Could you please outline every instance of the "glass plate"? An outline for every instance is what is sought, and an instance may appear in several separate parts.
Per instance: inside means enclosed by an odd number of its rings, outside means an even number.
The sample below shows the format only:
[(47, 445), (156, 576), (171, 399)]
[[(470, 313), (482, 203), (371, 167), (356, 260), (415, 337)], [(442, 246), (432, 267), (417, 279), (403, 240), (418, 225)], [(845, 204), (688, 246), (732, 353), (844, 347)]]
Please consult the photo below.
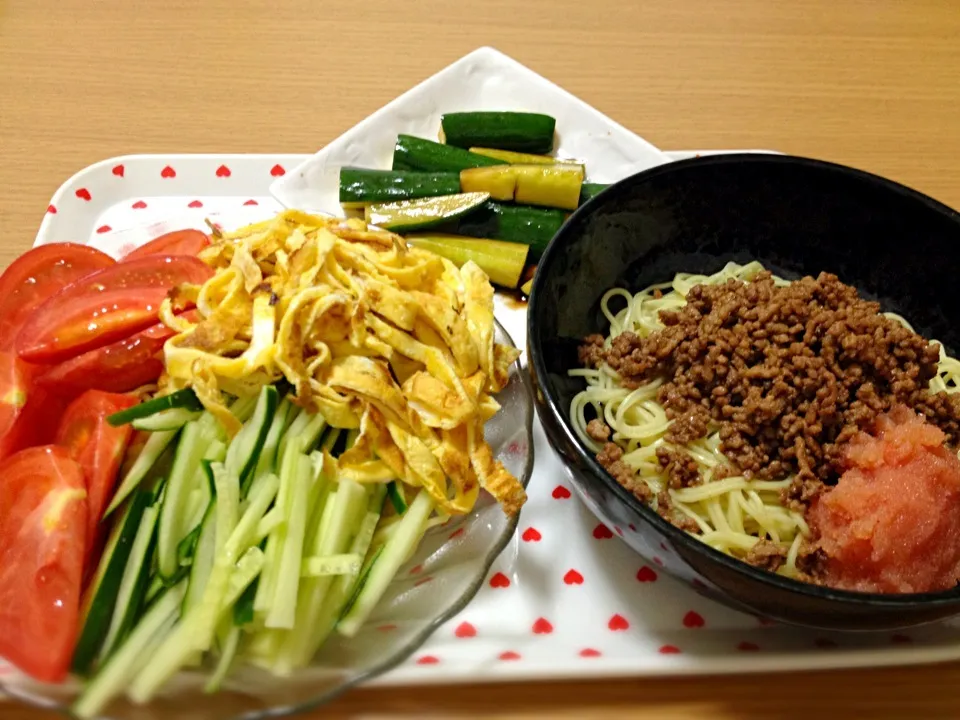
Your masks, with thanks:
[[(429, 531), (414, 556), (399, 572), (363, 629), (351, 640), (333, 634), (308, 667), (281, 679), (251, 665), (236, 666), (218, 694), (205, 695), (202, 688), (210, 672), (190, 671), (178, 674), (149, 705), (139, 706), (119, 697), (100, 717), (121, 720), (203, 720), (252, 719), (300, 712), (328, 701), (349, 688), (396, 667), (420, 647), (438, 627), (462, 610), (478, 592), (489, 570), (516, 530), (519, 516), (507, 517), (492, 497), (482, 492), (472, 512)], [(529, 377), (517, 360), (510, 369), (510, 383), (496, 398), (502, 409), (485, 425), (485, 433), (494, 455), (526, 487), (532, 474), (534, 454), (532, 432), (534, 412)], [(18, 672), (2, 677), (0, 691), (38, 707), (67, 711), (81, 687), (75, 680), (57, 686), (37, 682)], [(506, 330), (497, 321), (495, 342), (516, 347)]]

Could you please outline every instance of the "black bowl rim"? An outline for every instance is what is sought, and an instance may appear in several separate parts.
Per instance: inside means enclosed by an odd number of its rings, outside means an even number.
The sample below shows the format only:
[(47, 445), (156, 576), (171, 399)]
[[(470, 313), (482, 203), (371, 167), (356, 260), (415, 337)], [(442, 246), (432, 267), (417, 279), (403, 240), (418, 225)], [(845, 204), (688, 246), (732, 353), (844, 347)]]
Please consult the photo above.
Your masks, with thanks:
[[(841, 164), (793, 155), (753, 153), (729, 153), (720, 155), (696, 157), (664, 164), (637, 173), (609, 186), (575, 211), (550, 242), (539, 262), (528, 303), (528, 338), (529, 360), (537, 377), (546, 378), (547, 370), (535, 321), (540, 307), (540, 291), (565, 240), (574, 236), (596, 208), (653, 178), (686, 171), (695, 167), (749, 164), (798, 166), (818, 169), (846, 176), (855, 182), (866, 183), (920, 203), (930, 210), (956, 223), (960, 235), (960, 212), (916, 190), (881, 176)], [(568, 409), (559, 407), (558, 400), (548, 384), (540, 382), (537, 388), (551, 414), (560, 419), (560, 425), (581, 461), (618, 499), (640, 515), (641, 519), (681, 546), (754, 581), (773, 586), (780, 590), (851, 606), (870, 606), (893, 609), (919, 605), (933, 607), (955, 603), (960, 596), (960, 586), (945, 591), (895, 594), (870, 593), (832, 589), (784, 577), (758, 568), (715, 549), (676, 527), (637, 499), (610, 476), (576, 434), (568, 418)]]

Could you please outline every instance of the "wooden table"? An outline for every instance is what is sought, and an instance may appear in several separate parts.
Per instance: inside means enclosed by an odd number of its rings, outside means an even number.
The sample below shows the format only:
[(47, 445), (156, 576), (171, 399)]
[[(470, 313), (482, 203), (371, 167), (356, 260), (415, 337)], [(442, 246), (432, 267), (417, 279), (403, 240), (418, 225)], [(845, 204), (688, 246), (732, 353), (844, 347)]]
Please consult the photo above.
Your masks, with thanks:
[[(356, 1), (167, 0), (149, 3), (120, 0), (4, 0), (0, 8), (0, 265), (30, 246), (51, 193), (73, 172), (104, 157), (137, 152), (312, 152), (411, 85), (478, 46), (489, 43), (510, 54), (665, 149), (718, 148), (771, 148), (855, 165), (905, 183), (960, 208), (960, 11), (955, 0), (616, 0)], [(355, 691), (328, 708), (323, 717), (580, 717), (680, 719), (852, 717), (960, 718), (960, 664), (925, 668), (758, 677)], [(0, 713), (6, 720), (38, 720), (55, 716), (3, 704)]]

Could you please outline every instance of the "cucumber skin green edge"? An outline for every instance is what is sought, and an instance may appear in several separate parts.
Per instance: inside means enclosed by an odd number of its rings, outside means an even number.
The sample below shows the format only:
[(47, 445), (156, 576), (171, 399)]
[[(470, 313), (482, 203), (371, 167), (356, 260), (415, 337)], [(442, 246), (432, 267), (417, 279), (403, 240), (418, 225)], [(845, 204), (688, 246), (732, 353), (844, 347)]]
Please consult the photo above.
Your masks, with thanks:
[(115, 427), (127, 424), (135, 420), (147, 417), (163, 410), (179, 408), (184, 408), (195, 411), (201, 411), (203, 407), (193, 390), (188, 388), (144, 402), (109, 416), (107, 420), (108, 424)]
[(459, 172), (464, 169), (505, 164), (502, 161), (477, 154), (464, 149), (405, 134), (398, 134), (393, 156), (393, 171), (418, 171)]
[(112, 616), (116, 610), (115, 605), (122, 581), (124, 571), (142, 515), (152, 500), (152, 493), (140, 490), (133, 498), (129, 511), (122, 519), (123, 524), (113, 554), (106, 560), (108, 565), (102, 581), (95, 593), (75, 648), (72, 664), (73, 670), (81, 674), (88, 672), (102, 645), (106, 638)]
[(464, 148), (475, 147), (486, 147), (538, 154), (548, 154), (553, 150), (556, 119), (541, 113), (499, 112), (480, 111), (451, 113), (444, 114), (441, 118), (441, 128), (446, 144)]
[(465, 215), (450, 227), (449, 232), (466, 236), (523, 243), (530, 246), (529, 262), (537, 260), (555, 235), (566, 221), (567, 213), (561, 210), (515, 205), (509, 205), (490, 201), (476, 210)]
[(339, 173), (339, 200), (342, 204), (371, 203), (387, 202), (443, 195), (451, 195), (460, 193), (460, 181), (459, 174), (455, 172), (436, 172), (376, 170), (348, 167), (342, 167)]

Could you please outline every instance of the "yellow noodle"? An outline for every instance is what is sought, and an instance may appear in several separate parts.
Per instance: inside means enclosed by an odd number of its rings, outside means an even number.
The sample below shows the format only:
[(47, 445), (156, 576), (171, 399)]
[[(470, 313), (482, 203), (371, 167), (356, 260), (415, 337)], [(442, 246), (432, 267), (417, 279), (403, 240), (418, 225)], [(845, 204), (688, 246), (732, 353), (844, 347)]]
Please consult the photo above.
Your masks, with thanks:
[[(665, 378), (657, 378), (634, 389), (623, 388), (616, 372), (604, 363), (599, 369), (575, 368), (568, 375), (584, 379), (586, 386), (571, 402), (570, 416), (578, 437), (596, 453), (602, 446), (587, 435), (586, 428), (590, 418), (601, 417), (613, 431), (611, 440), (624, 449), (623, 459), (651, 489), (655, 497), (667, 486), (667, 477), (655, 454), (658, 448), (680, 449), (692, 457), (705, 481), (700, 485), (669, 491), (674, 509), (695, 522), (701, 534), (695, 536), (718, 550), (743, 558), (760, 538), (779, 544), (787, 557), (779, 572), (789, 576), (796, 575), (796, 561), (802, 539), (810, 533), (802, 514), (781, 505), (779, 492), (790, 485), (791, 477), (774, 480), (754, 480), (731, 474), (738, 472), (720, 450), (719, 427), (710, 426), (707, 436), (678, 448), (664, 440), (670, 423), (656, 395)], [(678, 273), (671, 282), (654, 284), (633, 295), (623, 288), (612, 288), (601, 297), (601, 311), (609, 323), (610, 333), (604, 341), (607, 348), (618, 334), (628, 330), (644, 338), (664, 327), (658, 316), (662, 310), (684, 307), (688, 291), (697, 284), (719, 284), (731, 279), (751, 282), (764, 268), (758, 261), (742, 265), (731, 263), (712, 275)], [(948, 356), (941, 344), (939, 372), (930, 382), (930, 391), (960, 392), (960, 360)], [(912, 329), (907, 320), (890, 312), (884, 315)], [(790, 284), (789, 280), (774, 276), (774, 282), (779, 288)], [(723, 467), (729, 477), (714, 479), (715, 473)]]

